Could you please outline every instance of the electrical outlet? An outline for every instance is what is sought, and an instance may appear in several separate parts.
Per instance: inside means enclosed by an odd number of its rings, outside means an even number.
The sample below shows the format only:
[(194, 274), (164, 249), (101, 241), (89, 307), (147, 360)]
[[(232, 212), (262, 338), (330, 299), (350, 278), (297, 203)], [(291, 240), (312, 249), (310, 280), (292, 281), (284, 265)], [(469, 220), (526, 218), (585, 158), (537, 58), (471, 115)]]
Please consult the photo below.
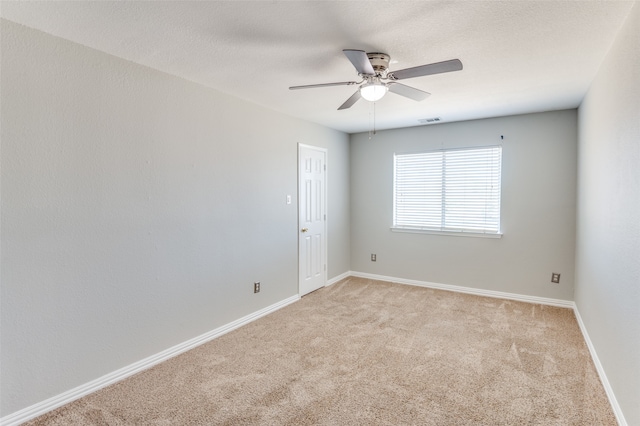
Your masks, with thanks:
[(371, 254), (371, 260), (372, 262), (376, 262), (377, 257), (376, 254)]
[(259, 293), (260, 291), (260, 282), (254, 282), (254, 293)]
[(560, 281), (560, 273), (552, 273), (551, 282), (554, 283), (559, 283)]

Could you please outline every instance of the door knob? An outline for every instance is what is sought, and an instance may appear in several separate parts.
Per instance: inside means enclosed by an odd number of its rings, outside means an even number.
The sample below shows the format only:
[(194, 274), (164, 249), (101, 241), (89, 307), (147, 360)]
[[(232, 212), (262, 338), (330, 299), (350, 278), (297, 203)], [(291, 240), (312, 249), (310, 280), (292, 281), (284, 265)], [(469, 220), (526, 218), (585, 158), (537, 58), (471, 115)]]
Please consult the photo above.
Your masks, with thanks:
[(308, 228), (302, 228), (301, 231), (302, 232), (304, 233), (308, 231)]

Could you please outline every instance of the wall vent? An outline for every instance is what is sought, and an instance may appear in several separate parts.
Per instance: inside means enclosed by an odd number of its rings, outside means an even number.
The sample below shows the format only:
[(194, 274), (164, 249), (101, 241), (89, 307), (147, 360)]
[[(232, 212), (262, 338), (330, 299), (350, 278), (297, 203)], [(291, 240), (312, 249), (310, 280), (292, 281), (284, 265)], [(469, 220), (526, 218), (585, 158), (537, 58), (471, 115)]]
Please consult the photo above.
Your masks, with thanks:
[(428, 124), (441, 121), (441, 118), (439, 117), (433, 117), (435, 118), (430, 118), (418, 119), (418, 122), (422, 124)]

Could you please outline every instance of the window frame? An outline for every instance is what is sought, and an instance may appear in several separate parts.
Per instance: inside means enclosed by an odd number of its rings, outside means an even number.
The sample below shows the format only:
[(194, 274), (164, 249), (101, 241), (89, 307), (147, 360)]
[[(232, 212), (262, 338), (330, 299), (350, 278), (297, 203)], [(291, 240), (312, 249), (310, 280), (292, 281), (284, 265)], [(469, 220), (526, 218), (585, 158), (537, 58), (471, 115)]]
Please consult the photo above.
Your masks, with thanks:
[[(488, 238), (501, 238), (503, 234), (502, 223), (502, 168), (503, 158), (502, 153), (503, 147), (500, 143), (495, 145), (486, 145), (467, 147), (432, 149), (408, 152), (394, 152), (393, 156), (392, 197), (392, 222), (391, 231), (403, 233), (412, 233), (442, 235), (471, 237)], [(466, 151), (470, 150), (491, 149), (494, 148), (500, 148), (500, 161), (499, 165), (500, 173), (499, 207), (498, 214), (498, 228), (497, 232), (490, 232), (467, 229), (454, 230), (441, 228), (397, 226), (397, 195), (396, 191), (397, 165), (396, 156), (427, 154), (439, 152)], [(441, 225), (445, 223), (444, 215), (441, 220)]]

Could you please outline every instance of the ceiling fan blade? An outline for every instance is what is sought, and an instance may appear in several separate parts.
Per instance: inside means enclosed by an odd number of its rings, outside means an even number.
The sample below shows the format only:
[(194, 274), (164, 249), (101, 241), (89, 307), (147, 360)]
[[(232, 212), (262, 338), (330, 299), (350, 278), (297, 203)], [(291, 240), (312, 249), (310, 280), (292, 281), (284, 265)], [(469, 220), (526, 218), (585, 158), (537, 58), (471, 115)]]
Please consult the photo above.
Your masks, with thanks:
[(362, 50), (344, 49), (343, 52), (351, 62), (358, 72), (359, 74), (368, 75), (375, 75), (375, 72), (366, 53)]
[(412, 99), (416, 101), (421, 101), (427, 98), (430, 94), (430, 93), (402, 84), (394, 82), (389, 82), (387, 85), (389, 91), (408, 98)]
[(360, 92), (358, 89), (354, 94), (343, 103), (337, 110), (341, 110), (349, 108), (355, 104), (361, 97)]
[(335, 86), (350, 85), (354, 85), (358, 84), (358, 82), (350, 81), (348, 82), (341, 82), (329, 83), (317, 84), (309, 85), (293, 86), (289, 87), (290, 90), (294, 90), (311, 88), (328, 87)]
[(462, 70), (463, 66), (459, 58), (451, 60), (414, 67), (396, 71), (389, 73), (392, 80), (399, 80), (423, 76), (449, 72)]

